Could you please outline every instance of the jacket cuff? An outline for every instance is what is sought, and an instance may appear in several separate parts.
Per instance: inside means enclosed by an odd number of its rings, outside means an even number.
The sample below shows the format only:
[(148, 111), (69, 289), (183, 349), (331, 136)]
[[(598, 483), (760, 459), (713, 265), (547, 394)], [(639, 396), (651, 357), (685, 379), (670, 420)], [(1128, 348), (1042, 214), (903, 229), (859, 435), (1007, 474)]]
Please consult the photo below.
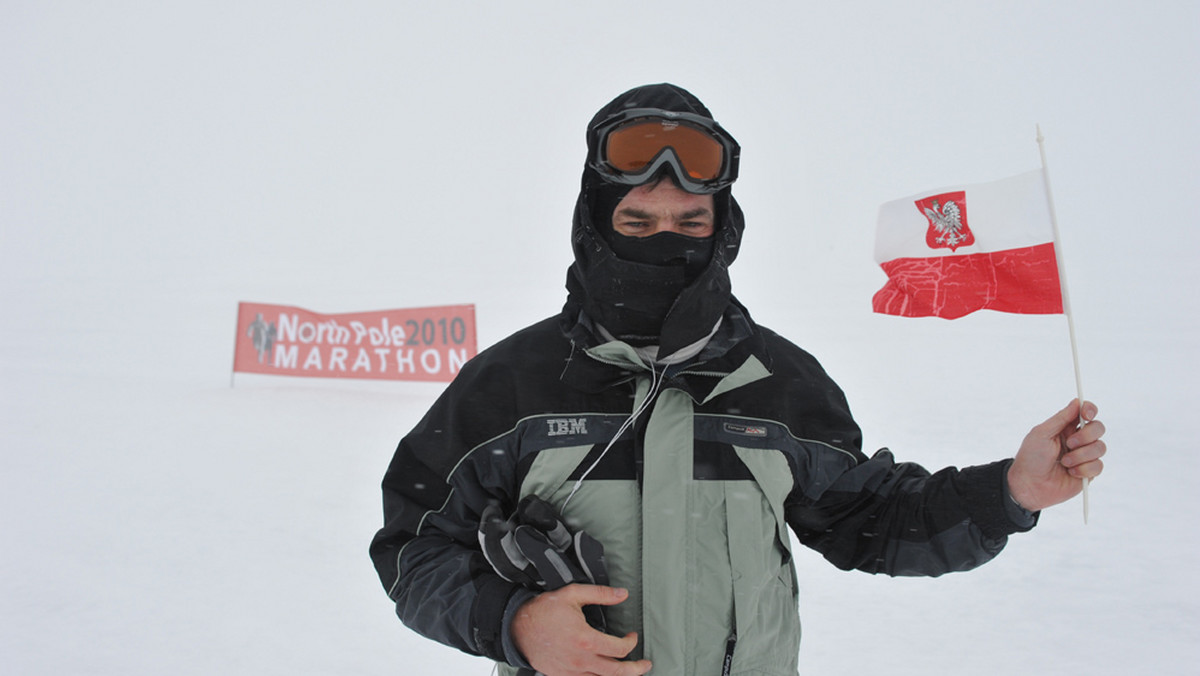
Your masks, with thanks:
[(505, 662), (519, 669), (528, 669), (532, 671), (532, 667), (521, 653), (517, 647), (511, 633), (512, 623), (519, 609), (523, 604), (536, 596), (535, 592), (523, 587), (518, 587), (509, 598), (504, 614), (502, 624), (502, 645)]
[(503, 634), (506, 626), (505, 617), (510, 598), (523, 589), (494, 574), (487, 576), (478, 582), (476, 599), (472, 609), (472, 626), (477, 652), (493, 660), (502, 662), (507, 660), (503, 643)]
[(959, 475), (961, 494), (966, 502), (972, 520), (989, 539), (1001, 539), (1011, 534), (1031, 530), (1036, 524), (1040, 513), (1027, 512), (1011, 498), (1007, 484), (1007, 471), (1013, 460), (1008, 459), (984, 465), (963, 468)]

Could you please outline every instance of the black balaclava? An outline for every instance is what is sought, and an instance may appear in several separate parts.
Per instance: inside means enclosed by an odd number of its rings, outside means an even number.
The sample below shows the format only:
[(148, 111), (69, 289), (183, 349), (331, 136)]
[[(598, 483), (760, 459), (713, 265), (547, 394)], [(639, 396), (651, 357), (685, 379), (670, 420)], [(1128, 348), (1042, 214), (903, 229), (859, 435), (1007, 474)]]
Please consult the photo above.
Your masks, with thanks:
[[(566, 311), (576, 318), (580, 310), (614, 336), (636, 346), (658, 344), (660, 357), (670, 355), (709, 336), (733, 298), (727, 267), (736, 257), (744, 225), (742, 213), (727, 187), (714, 194), (715, 232), (711, 238), (699, 239), (666, 232), (636, 241), (612, 231), (611, 217), (616, 205), (633, 187), (610, 183), (585, 164), (573, 225), (572, 238), (575, 260), (568, 272), (567, 286), (569, 293)], [(595, 127), (613, 114), (628, 108), (651, 108), (697, 114), (713, 119), (707, 108), (694, 95), (670, 83), (638, 87), (622, 94), (600, 110), (588, 125), (587, 140), (590, 158), (598, 143)]]

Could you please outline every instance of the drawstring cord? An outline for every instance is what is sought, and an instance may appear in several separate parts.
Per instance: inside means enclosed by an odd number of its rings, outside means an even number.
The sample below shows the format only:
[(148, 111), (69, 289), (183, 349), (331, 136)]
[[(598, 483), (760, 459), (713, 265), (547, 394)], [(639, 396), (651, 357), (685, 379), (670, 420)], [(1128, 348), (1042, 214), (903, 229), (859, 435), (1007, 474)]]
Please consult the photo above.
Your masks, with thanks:
[(560, 508), (564, 511), (567, 505), (578, 490), (588, 475), (596, 468), (616, 442), (636, 421), (638, 417), (650, 407), (665, 379), (666, 366), (661, 373), (655, 370), (653, 361), (649, 363), (651, 374), (651, 383), (649, 391), (646, 397), (634, 410), (612, 437), (596, 460), (589, 466), (573, 485), (572, 489)]

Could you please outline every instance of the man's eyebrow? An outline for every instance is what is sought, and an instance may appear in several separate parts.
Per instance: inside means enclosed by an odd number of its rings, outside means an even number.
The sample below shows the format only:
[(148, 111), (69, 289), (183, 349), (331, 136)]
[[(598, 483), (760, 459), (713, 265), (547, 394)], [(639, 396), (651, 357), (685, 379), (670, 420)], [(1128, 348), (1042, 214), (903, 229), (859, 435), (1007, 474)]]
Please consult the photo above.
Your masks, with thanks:
[(712, 216), (713, 214), (711, 210), (705, 207), (699, 207), (679, 215), (679, 220), (687, 220), (696, 218), (700, 216)]
[[(634, 207), (624, 207), (616, 211), (620, 215), (638, 219), (649, 219), (653, 217), (653, 213)], [(696, 218), (702, 216), (712, 216), (714, 212), (706, 207), (700, 207), (684, 212), (678, 215), (678, 220), (687, 220)]]
[(639, 219), (648, 219), (652, 217), (652, 214), (646, 211), (633, 207), (623, 207), (617, 211), (618, 214), (629, 217)]

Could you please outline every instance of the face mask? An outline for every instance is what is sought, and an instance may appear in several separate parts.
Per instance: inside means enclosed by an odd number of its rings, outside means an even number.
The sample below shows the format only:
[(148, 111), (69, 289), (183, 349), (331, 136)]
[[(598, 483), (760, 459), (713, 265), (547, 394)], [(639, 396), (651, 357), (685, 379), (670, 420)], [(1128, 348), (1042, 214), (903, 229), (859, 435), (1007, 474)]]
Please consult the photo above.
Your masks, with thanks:
[(730, 199), (719, 192), (713, 199), (719, 225), (712, 238), (695, 238), (675, 233), (660, 233), (643, 239), (618, 235), (611, 226), (611, 214), (631, 188), (607, 182), (590, 170), (585, 170), (584, 187), (577, 204), (572, 241), (576, 259), (566, 282), (573, 302), (592, 321), (616, 337), (634, 346), (657, 345), (668, 355), (709, 335), (732, 299), (726, 266), (736, 251), (741, 229), (741, 210), (729, 209)]
[(589, 275), (582, 280), (587, 290), (585, 308), (592, 319), (619, 338), (636, 346), (657, 344), (665, 318), (686, 285), (683, 268), (640, 264), (609, 256), (589, 269)]
[(611, 247), (616, 255), (592, 270), (593, 276), (588, 280), (589, 298), (589, 314), (614, 335), (635, 345), (654, 344), (658, 342), (667, 315), (684, 289), (704, 271), (712, 255), (714, 238), (695, 238), (665, 231), (642, 239), (612, 233)]
[(627, 261), (649, 265), (683, 268), (685, 283), (690, 283), (704, 270), (711, 258), (714, 244), (714, 237), (696, 238), (672, 232), (662, 232), (643, 238), (625, 236), (614, 232), (611, 236), (611, 246), (617, 257)]

